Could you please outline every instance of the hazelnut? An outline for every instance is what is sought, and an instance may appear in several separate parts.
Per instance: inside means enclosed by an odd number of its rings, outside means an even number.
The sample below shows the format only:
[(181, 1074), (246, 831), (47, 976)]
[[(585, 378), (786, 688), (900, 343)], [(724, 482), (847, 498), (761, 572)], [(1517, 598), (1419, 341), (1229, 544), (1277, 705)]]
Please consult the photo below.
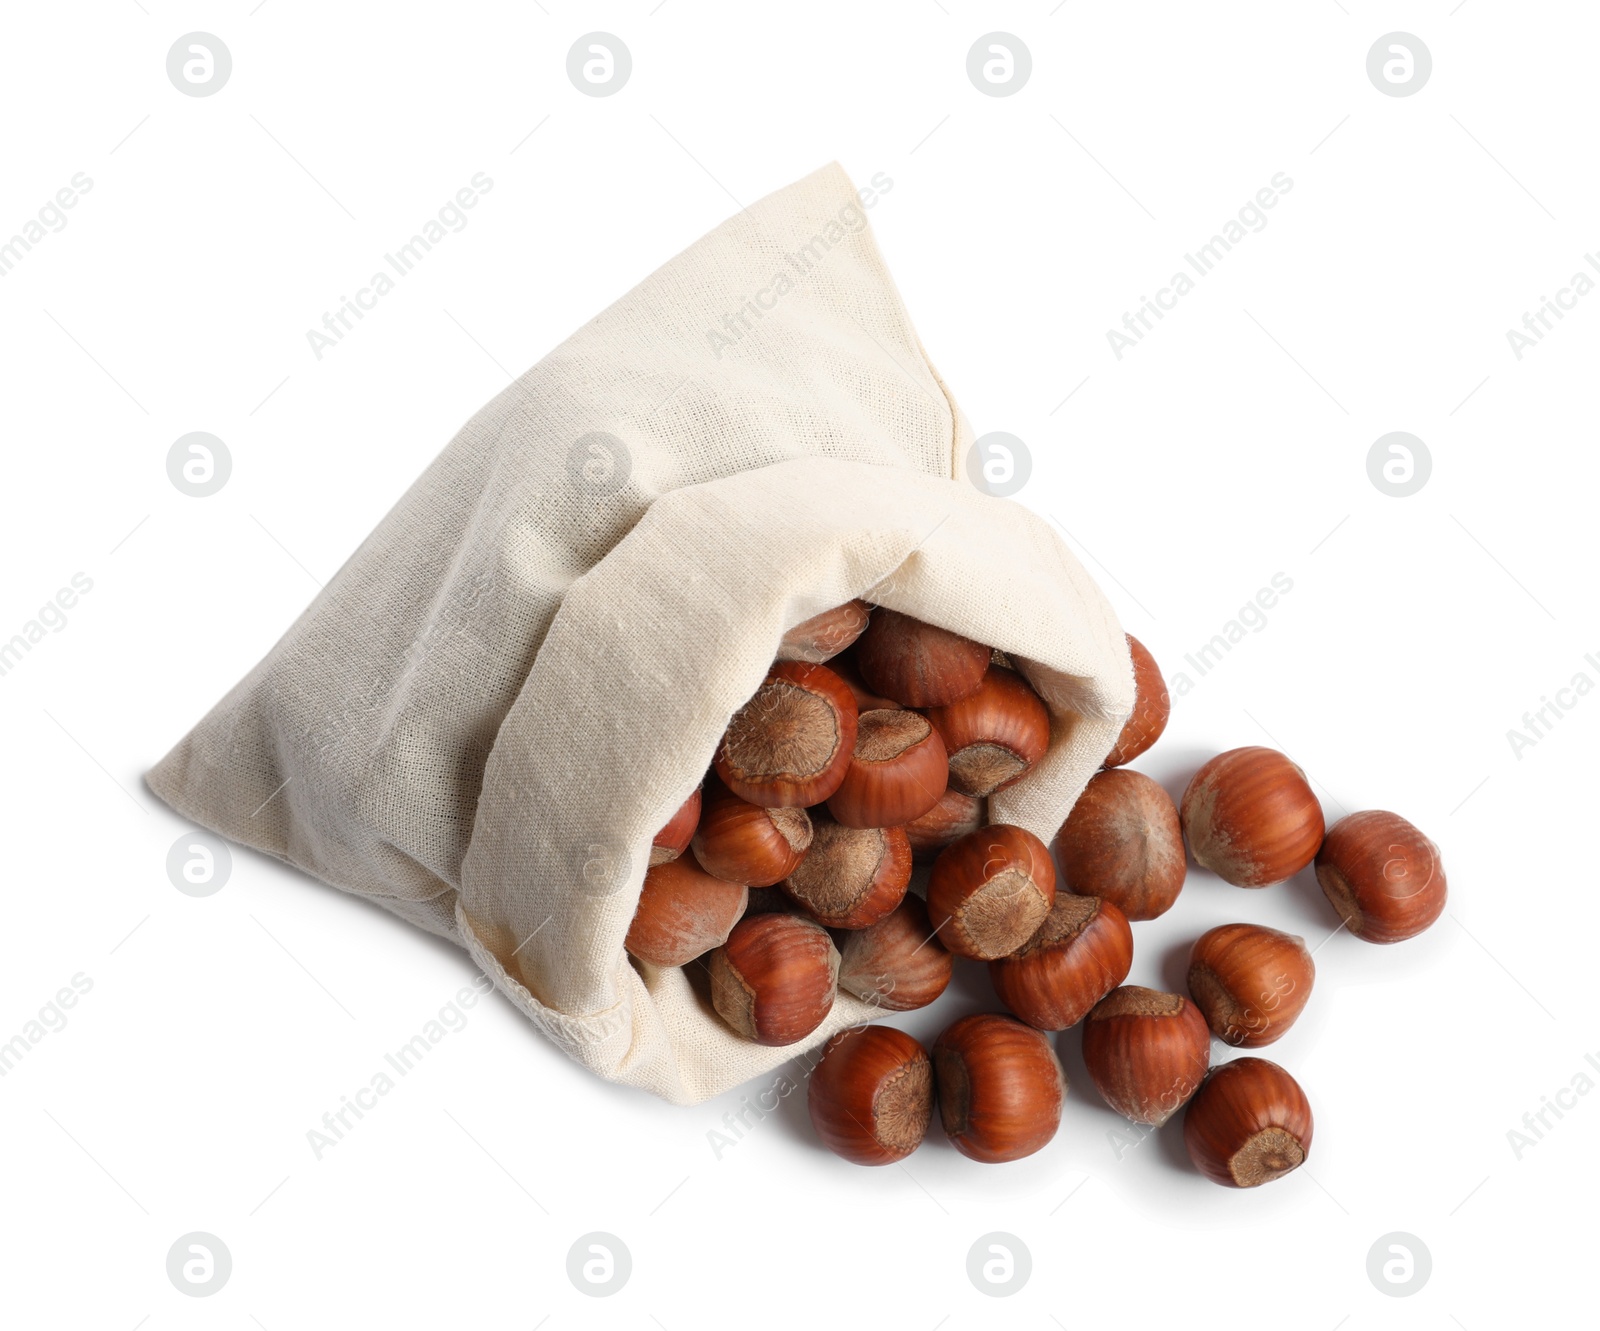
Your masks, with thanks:
[(1064, 886), (1074, 892), (1113, 901), (1131, 921), (1157, 918), (1172, 906), (1185, 882), (1187, 863), (1177, 809), (1163, 788), (1145, 774), (1125, 769), (1109, 769), (1092, 776), (1055, 838)]
[(931, 1119), (933, 1099), (933, 1067), (923, 1047), (911, 1036), (887, 1026), (863, 1026), (841, 1031), (826, 1044), (821, 1061), (811, 1073), (808, 1091), (808, 1106), (812, 1123), (822, 1144), (845, 1159), (860, 1165), (883, 1165), (901, 1160), (922, 1143)]
[(945, 848), (961, 837), (980, 828), (986, 818), (984, 801), (948, 787), (936, 804), (924, 814), (903, 825), (916, 863), (930, 862)]
[(748, 802), (767, 808), (815, 805), (831, 796), (845, 777), (856, 740), (857, 713), (853, 697), (843, 681), (825, 666), (782, 661), (773, 667), (763, 684), (731, 720), (715, 757), (715, 772), (732, 792)]
[(990, 661), (990, 648), (944, 629), (879, 606), (855, 646), (855, 662), (867, 687), (908, 707), (935, 707), (952, 703), (978, 690)]
[(926, 903), (943, 945), (956, 954), (982, 960), (1006, 956), (1023, 946), (1043, 922), (1056, 898), (1055, 871), (1047, 848), (1031, 833), (1017, 826), (997, 824), (964, 836), (945, 849), (936, 860), (929, 879)]
[(826, 662), (850, 646), (867, 626), (871, 607), (859, 600), (852, 600), (808, 619), (788, 630), (782, 638), (776, 656), (777, 661), (796, 661), (815, 664)]
[(702, 805), (701, 789), (697, 786), (685, 802), (653, 839), (648, 865), (653, 866), (676, 859), (690, 844), (700, 817)]
[(1241, 923), (1221, 925), (1204, 933), (1192, 948), (1188, 982), (1190, 992), (1214, 1034), (1231, 1045), (1258, 1048), (1276, 1041), (1288, 1030), (1309, 1000), (1315, 973), (1314, 962), (1300, 937), (1262, 926)]
[(1192, 1161), (1205, 1176), (1223, 1186), (1251, 1187), (1270, 1182), (1299, 1167), (1308, 1155), (1313, 1131), (1313, 1119), (1308, 1100), (1295, 1079), (1277, 1064), (1255, 1057), (1243, 1057), (1216, 1067), (1190, 1103), (1183, 1125), (1185, 1143)]
[(704, 869), (718, 877), (754, 887), (766, 887), (778, 883), (798, 866), (812, 842), (812, 821), (805, 809), (797, 807), (764, 808), (739, 798), (718, 781), (713, 781), (707, 791), (700, 821), (692, 840), (694, 855)]
[(841, 957), (838, 987), (860, 999), (888, 1011), (910, 1011), (930, 1004), (944, 992), (952, 976), (953, 958), (934, 933), (922, 898), (908, 894), (893, 911), (865, 929), (848, 932), (839, 942)]
[(1170, 696), (1156, 661), (1146, 647), (1131, 634), (1126, 634), (1134, 671), (1135, 697), (1133, 709), (1103, 765), (1108, 768), (1122, 766), (1150, 748), (1165, 730), (1170, 714)]
[(1050, 734), (1049, 714), (1043, 702), (1019, 673), (991, 664), (976, 692), (954, 703), (928, 709), (928, 717), (941, 736), (949, 755), (949, 784), (971, 796), (985, 797), (1020, 780), (1047, 751)]
[(1133, 957), (1133, 936), (1124, 913), (1111, 901), (1057, 891), (1051, 911), (1034, 935), (1013, 954), (989, 962), (990, 977), (997, 995), (1008, 1008), (1029, 1025), (1042, 1030), (1062, 1030), (1077, 1024), (1102, 998), (1126, 979)]
[(784, 891), (822, 924), (833, 928), (858, 929), (871, 925), (892, 911), (904, 898), (912, 870), (910, 851), (904, 832), (897, 828), (848, 828), (823, 815), (814, 819), (812, 844), (804, 859), (782, 884)]
[(648, 869), (636, 910), (625, 940), (626, 950), (638, 959), (659, 966), (682, 966), (722, 943), (748, 905), (745, 885), (720, 880), (704, 872), (692, 857), (682, 857)]
[(960, 1153), (986, 1164), (1018, 1160), (1040, 1150), (1051, 1141), (1058, 1129), (1067, 1088), (1065, 1075), (1045, 1035), (1004, 1014), (979, 1013), (958, 1019), (938, 1037), (932, 1052), (941, 1121), (945, 1133)]
[(857, 704), (858, 713), (874, 710), (897, 710), (902, 706), (898, 701), (875, 693), (869, 689), (861, 677), (855, 662), (853, 651), (847, 651), (827, 662), (829, 669), (835, 672), (849, 689)]
[(1375, 943), (1392, 943), (1413, 937), (1433, 924), (1443, 912), (1447, 897), (1447, 884), (1437, 846), (1407, 820), (1387, 811), (1362, 811), (1343, 818), (1331, 828), (1316, 858), (1316, 876), (1324, 892), (1354, 936)]
[(1322, 841), (1324, 829), (1322, 810), (1301, 769), (1283, 754), (1270, 748), (1251, 746), (1226, 751), (1205, 763), (1191, 780), (1181, 800), (1181, 822), (1196, 862), (1237, 887), (1262, 887), (1282, 882), (1310, 864)]
[(1113, 991), (1090, 1011), (1083, 1028), (1083, 1058), (1091, 1079), (1110, 1108), (1133, 1121), (1159, 1127), (1187, 1101), (1201, 1083), (1209, 1064), (1210, 1033), (1202, 1014), (1183, 996), (1136, 986), (1124, 986)]
[(816, 923), (791, 913), (768, 913), (742, 919), (733, 928), (725, 943), (712, 952), (708, 961), (713, 1007), (735, 1032), (759, 1044), (782, 1047), (803, 1039), (819, 1026), (832, 1008), (839, 956), (827, 931)]
[(852, 758), (843, 781), (828, 802), (829, 811), (840, 824), (860, 828), (900, 826), (934, 807), (946, 788), (947, 756), (939, 734), (927, 718), (914, 711), (881, 709), (860, 713)]

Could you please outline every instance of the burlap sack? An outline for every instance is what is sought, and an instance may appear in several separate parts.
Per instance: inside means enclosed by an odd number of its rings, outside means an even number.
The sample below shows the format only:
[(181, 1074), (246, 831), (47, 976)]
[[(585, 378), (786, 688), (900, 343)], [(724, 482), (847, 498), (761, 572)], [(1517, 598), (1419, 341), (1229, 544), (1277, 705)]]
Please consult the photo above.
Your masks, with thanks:
[[(1052, 746), (1034, 774), (994, 800), (993, 816), (1049, 838), (1112, 743), (1133, 698), (1125, 639), (1106, 600), (1047, 524), (1020, 506), (976, 491), (959, 474), (969, 431), (921, 347), (865, 223), (864, 200), (833, 165), (735, 215), (589, 323), (475, 415), (268, 654), (147, 776), (151, 790), (195, 823), (281, 859), (464, 946), (501, 989), (554, 1043), (601, 1076), (693, 1104), (780, 1064), (800, 1051), (755, 1047), (725, 1028), (683, 971), (633, 964), (622, 947), (655, 834), (701, 779), (729, 717), (758, 686), (786, 627), (858, 595), (1000, 647), (1033, 682), (1053, 712)], [(873, 1012), (844, 995), (809, 1045)]]

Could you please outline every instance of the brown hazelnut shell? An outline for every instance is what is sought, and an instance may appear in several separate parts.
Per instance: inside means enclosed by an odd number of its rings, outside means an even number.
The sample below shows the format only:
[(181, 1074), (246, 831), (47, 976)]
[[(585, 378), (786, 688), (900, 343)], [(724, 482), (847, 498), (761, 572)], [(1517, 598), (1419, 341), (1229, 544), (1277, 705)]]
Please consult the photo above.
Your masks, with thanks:
[(894, 910), (867, 928), (848, 932), (838, 942), (841, 958), (838, 982), (841, 990), (886, 1011), (906, 1011), (924, 1007), (936, 1000), (950, 983), (954, 960), (933, 931), (923, 899), (909, 893)]
[(1051, 910), (1056, 894), (1055, 870), (1047, 848), (1033, 834), (1013, 825), (996, 824), (966, 835), (942, 851), (931, 870), (927, 894), (928, 909), (943, 944), (954, 953), (980, 960), (991, 960), (1014, 952), (1034, 934)]
[(920, 1043), (900, 1030), (877, 1025), (848, 1028), (831, 1038), (808, 1081), (808, 1109), (817, 1136), (828, 1149), (854, 1163), (869, 1166), (890, 1164), (905, 1158), (922, 1142), (932, 1117), (934, 1087), (931, 1061)]
[(843, 781), (828, 801), (829, 812), (843, 825), (859, 828), (901, 826), (933, 808), (946, 788), (947, 758), (939, 733), (922, 714), (904, 709), (879, 709), (859, 714), (855, 748)]
[(854, 650), (848, 650), (828, 661), (828, 667), (836, 673), (849, 689), (857, 704), (858, 713), (873, 710), (893, 710), (901, 708), (902, 704), (895, 700), (873, 692), (862, 679), (854, 658)]
[(1314, 1126), (1311, 1108), (1302, 1088), (1286, 1070), (1263, 1058), (1243, 1057), (1216, 1067), (1190, 1102), (1183, 1123), (1185, 1145), (1194, 1164), (1210, 1180), (1226, 1187), (1251, 1187), (1270, 1182), (1299, 1167), (1309, 1154)]
[(712, 952), (707, 962), (714, 1008), (735, 1032), (763, 1046), (786, 1046), (806, 1038), (825, 1020), (833, 1004), (839, 955), (828, 932), (817, 923), (794, 914), (772, 913), (746, 917), (733, 927), (725, 943)]
[(1394, 813), (1374, 810), (1355, 813), (1340, 820), (1329, 830), (1315, 861), (1317, 880), (1353, 935), (1371, 943), (1394, 943), (1416, 936), (1434, 923), (1445, 909), (1449, 889), (1437, 846), (1411, 823)]
[(683, 966), (723, 942), (748, 905), (745, 885), (723, 881), (705, 873), (692, 857), (685, 856), (656, 866), (647, 871), (636, 911), (625, 939), (626, 951), (641, 960), (660, 966)]
[(889, 914), (904, 899), (913, 868), (907, 839), (901, 828), (849, 828), (820, 813), (813, 820), (813, 840), (805, 857), (782, 883), (783, 890), (820, 923), (832, 928), (851, 929), (865, 928)]
[(1126, 634), (1134, 671), (1135, 697), (1133, 709), (1103, 765), (1109, 768), (1124, 765), (1148, 750), (1164, 732), (1170, 716), (1170, 694), (1154, 657), (1142, 643), (1131, 634)]
[(802, 621), (784, 634), (774, 658), (779, 661), (795, 661), (816, 664), (827, 662), (852, 645), (866, 627), (869, 619), (870, 607), (860, 600), (853, 600)]
[(1063, 887), (1075, 893), (1099, 897), (1114, 902), (1130, 920), (1148, 920), (1160, 916), (1173, 905), (1186, 879), (1187, 861), (1177, 808), (1162, 787), (1146, 775), (1128, 769), (1107, 769), (1092, 776), (1055, 838)]
[(1254, 888), (1283, 882), (1310, 864), (1323, 841), (1324, 823), (1321, 807), (1302, 770), (1281, 752), (1261, 746), (1246, 746), (1221, 753), (1200, 767), (1184, 792), (1180, 807), (1180, 821), (1195, 861), (1235, 886)]
[(877, 607), (854, 649), (855, 662), (864, 682), (874, 692), (894, 699), (907, 707), (930, 707), (950, 704), (978, 690), (990, 661), (990, 648), (950, 631), (883, 607)]
[(924, 814), (903, 825), (916, 863), (932, 862), (940, 852), (961, 837), (979, 829), (986, 820), (986, 806), (984, 801), (948, 787), (936, 804)]
[(808, 811), (799, 807), (766, 808), (744, 801), (716, 780), (709, 783), (699, 823), (691, 843), (695, 857), (706, 871), (729, 881), (742, 882), (752, 887), (769, 887), (787, 877), (802, 861), (812, 841), (813, 829)]
[(808, 806), (822, 802), (834, 793), (847, 772), (856, 738), (857, 712), (853, 696), (842, 680), (825, 666), (798, 662), (780, 662), (773, 666), (760, 688), (732, 718), (713, 761), (717, 775), (735, 795), (762, 808)]
[(648, 865), (653, 866), (677, 858), (689, 845), (696, 829), (702, 810), (702, 789), (698, 786), (668, 822), (653, 838)]
[(1133, 936), (1125, 915), (1110, 901), (1058, 891), (1049, 915), (1033, 936), (1014, 954), (988, 962), (991, 981), (998, 997), (1019, 1018), (1039, 1030), (1062, 1030), (1078, 1024), (1097, 1003), (1126, 979), (1133, 960)]
[(938, 1037), (932, 1052), (942, 1128), (956, 1149), (971, 1159), (990, 1164), (1018, 1160), (1039, 1151), (1053, 1139), (1058, 1129), (1067, 1088), (1064, 1072), (1046, 1036), (1008, 1015), (981, 1012), (957, 1020)]
[(1265, 1046), (1281, 1038), (1301, 1013), (1312, 992), (1316, 966), (1301, 937), (1255, 924), (1233, 923), (1209, 929), (1192, 946), (1187, 988), (1214, 1035), (1231, 1045), (1250, 1048)]
[(991, 664), (977, 690), (952, 704), (929, 708), (926, 714), (941, 736), (949, 756), (949, 784), (968, 795), (986, 797), (1019, 781), (1048, 750), (1051, 720), (1043, 702), (1018, 672)]
[(1209, 1064), (1210, 1031), (1200, 1011), (1183, 996), (1135, 986), (1122, 986), (1100, 1001), (1084, 1021), (1082, 1050), (1086, 1069), (1106, 1104), (1132, 1121), (1159, 1127), (1188, 1100), (1202, 1082)]

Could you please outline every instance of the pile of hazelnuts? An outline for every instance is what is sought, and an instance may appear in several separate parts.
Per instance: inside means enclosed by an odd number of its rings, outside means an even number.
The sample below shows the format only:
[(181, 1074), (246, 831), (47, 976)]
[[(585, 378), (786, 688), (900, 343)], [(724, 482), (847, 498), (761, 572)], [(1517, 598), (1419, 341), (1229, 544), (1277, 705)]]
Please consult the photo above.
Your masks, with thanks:
[[(626, 948), (647, 966), (689, 966), (700, 991), (732, 1031), (761, 1045), (792, 1046), (818, 1029), (840, 989), (888, 1013), (926, 1007), (947, 988), (956, 956), (984, 962), (1005, 1013), (983, 1012), (955, 1020), (928, 1049), (900, 1029), (863, 1023), (833, 1036), (809, 1076), (809, 1112), (821, 1142), (847, 1160), (870, 1165), (900, 1161), (923, 1141), (937, 1100), (942, 1128), (959, 1152), (984, 1163), (1017, 1160), (1042, 1149), (1058, 1131), (1067, 1081), (1047, 1034), (1081, 1025), (1084, 1066), (1106, 1104), (1133, 1122), (1159, 1127), (1184, 1106), (1184, 1143), (1199, 1172), (1221, 1185), (1250, 1188), (1295, 1170), (1307, 1156), (1314, 1126), (1308, 1098), (1288, 1071), (1264, 1058), (1242, 1057), (1211, 1067), (1212, 1037), (1248, 1049), (1276, 1042), (1295, 1021), (1311, 995), (1315, 966), (1302, 938), (1243, 922), (1211, 929), (1194, 942), (1185, 995), (1125, 984), (1133, 959), (1133, 922), (1156, 918), (1173, 906), (1186, 877), (1185, 837), (1195, 862), (1239, 888), (1277, 885), (1309, 866), (1349, 932), (1371, 943), (1394, 943), (1424, 931), (1443, 912), (1447, 886), (1436, 846), (1405, 819), (1380, 810), (1352, 814), (1329, 828), (1302, 770), (1275, 749), (1248, 746), (1218, 754), (1197, 771), (1177, 807), (1156, 781), (1124, 766), (1160, 738), (1171, 700), (1152, 654), (1129, 635), (1137, 701), (1112, 750), (1073, 807), (1051, 848), (1022, 827), (987, 822), (987, 797), (1025, 778), (1050, 746), (1050, 712), (1026, 680), (990, 647), (894, 611), (853, 600), (791, 629), (764, 683), (731, 720), (704, 783), (658, 835)], [(932, 862), (924, 899), (908, 891), (915, 862)]]

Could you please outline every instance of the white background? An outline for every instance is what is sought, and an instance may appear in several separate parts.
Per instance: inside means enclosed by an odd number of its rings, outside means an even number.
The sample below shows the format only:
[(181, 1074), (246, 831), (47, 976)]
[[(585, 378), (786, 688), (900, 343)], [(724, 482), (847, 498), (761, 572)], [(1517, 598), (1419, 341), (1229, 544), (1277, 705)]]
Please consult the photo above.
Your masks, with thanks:
[[(93, 0), (3, 8), (0, 239), (23, 227), (77, 171), (94, 187), (0, 282), (5, 473), (0, 640), (82, 572), (94, 586), (0, 682), (8, 908), (0, 955), (0, 1042), (18, 1033), (78, 973), (93, 987), (2, 1079), (4, 1321), (20, 1326), (185, 1327), (818, 1325), (926, 1327), (1125, 1325), (1492, 1328), (1586, 1318), (1600, 1095), (1578, 1096), (1520, 1156), (1507, 1135), (1600, 1056), (1593, 1004), (1593, 693), (1518, 757), (1506, 733), (1600, 654), (1593, 587), (1595, 297), (1518, 360), (1505, 335), (1600, 247), (1594, 156), (1596, 16), (1580, 4), (1283, 2), (1228, 6), (814, 0), (807, 5), (505, 3), (342, 5)], [(1177, 1126), (1120, 1153), (1069, 1034), (1059, 1041), (1073, 1086), (1058, 1139), (1026, 1163), (982, 1168), (933, 1138), (901, 1168), (859, 1170), (818, 1148), (796, 1093), (717, 1155), (707, 1136), (770, 1078), (698, 1108), (674, 1108), (591, 1079), (494, 996), (319, 1161), (306, 1136), (473, 977), (466, 956), (368, 905), (242, 850), (222, 891), (200, 900), (174, 891), (164, 864), (185, 826), (143, 789), (139, 777), (270, 645), (465, 418), (569, 332), (731, 212), (837, 156), (858, 180), (893, 178), (870, 220), (931, 355), (978, 428), (1024, 438), (1034, 473), (1018, 500), (1052, 516), (1170, 676), (1277, 572), (1294, 581), (1267, 621), (1177, 702), (1168, 736), (1137, 765), (1177, 792), (1206, 755), (1244, 743), (1279, 744), (1311, 772), (1328, 813), (1392, 807), (1440, 842), (1453, 889), (1447, 916), (1417, 941), (1379, 949), (1342, 934), (1310, 876), (1248, 896), (1197, 870), (1171, 915), (1137, 928), (1133, 981), (1172, 988), (1200, 930), (1239, 917), (1291, 927), (1317, 946), (1318, 988), (1300, 1024), (1270, 1052), (1306, 1085), (1318, 1122), (1308, 1167), (1259, 1192), (1219, 1190), (1189, 1169)], [(480, 170), (495, 188), (408, 280), (319, 362), (305, 334)], [(1293, 191), (1140, 345), (1117, 360), (1105, 335), (1279, 171)], [(615, 97), (581, 96), (564, 74), (567, 48), (595, 29), (627, 42), (634, 73)], [(997, 28), (1028, 44), (1034, 73), (1014, 97), (980, 96), (964, 72), (968, 47)], [(180, 96), (164, 72), (168, 47), (196, 29), (228, 44), (234, 72), (214, 97)], [(196, 429), (226, 441), (234, 473), (214, 497), (188, 498), (167, 480), (166, 450)], [(1369, 46), (1396, 29), (1427, 43), (1434, 72), (1416, 96), (1382, 96), (1364, 71)], [(225, 1241), (233, 1275), (211, 1298), (187, 1298), (166, 1277), (167, 1249), (190, 1230)], [(1411, 498), (1380, 493), (1365, 470), (1372, 441), (1398, 429), (1425, 440), (1434, 470)], [(614, 1297), (587, 1298), (566, 1277), (567, 1250), (590, 1230), (622, 1240), (634, 1270)], [(1033, 1276), (1010, 1298), (988, 1298), (967, 1279), (967, 1250), (991, 1230), (1027, 1245)], [(1392, 1230), (1415, 1235), (1433, 1255), (1427, 1285), (1395, 1299), (1368, 1280), (1368, 1249)], [(976, 967), (939, 1006), (902, 1022), (921, 1037), (994, 1000)]]

